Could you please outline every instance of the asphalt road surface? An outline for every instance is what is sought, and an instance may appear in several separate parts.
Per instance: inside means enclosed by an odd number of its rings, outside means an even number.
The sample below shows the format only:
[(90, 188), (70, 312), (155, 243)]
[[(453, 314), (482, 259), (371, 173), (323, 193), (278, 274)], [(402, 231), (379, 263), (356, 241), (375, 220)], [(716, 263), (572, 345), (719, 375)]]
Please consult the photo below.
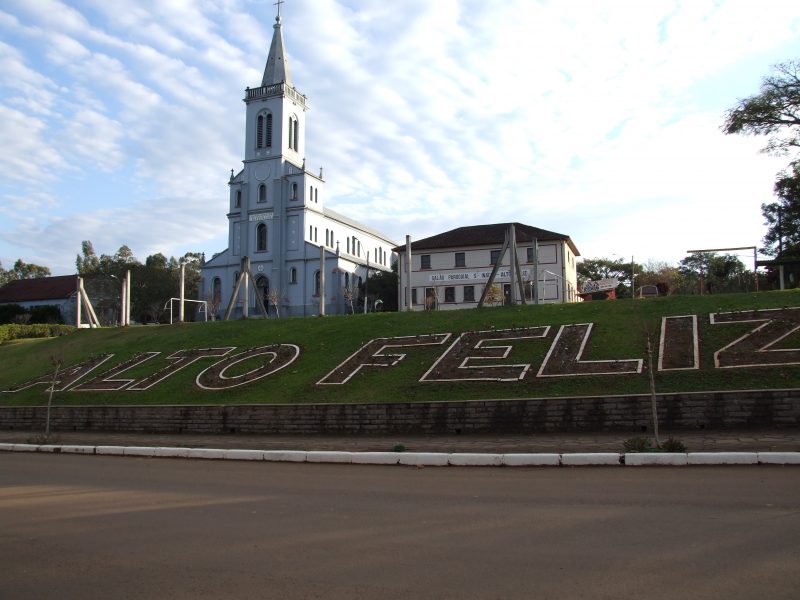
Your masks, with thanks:
[(693, 598), (794, 599), (800, 598), (800, 467), (644, 468), (424, 468), (262, 463), (3, 453), (0, 457), (0, 595), (1, 599), (308, 598), (356, 599), (485, 598), (689, 599)]

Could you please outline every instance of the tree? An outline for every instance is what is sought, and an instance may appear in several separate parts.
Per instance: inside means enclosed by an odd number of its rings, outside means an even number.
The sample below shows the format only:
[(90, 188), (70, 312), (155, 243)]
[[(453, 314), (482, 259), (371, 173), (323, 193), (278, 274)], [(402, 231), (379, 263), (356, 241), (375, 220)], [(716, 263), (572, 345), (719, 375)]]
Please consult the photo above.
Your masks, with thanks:
[[(82, 242), (81, 252), (76, 259), (77, 271), (86, 278), (86, 287), (98, 313), (103, 313), (101, 320), (114, 323), (120, 310), (122, 282), (128, 270), (132, 271), (131, 314), (133, 319), (140, 322), (156, 322), (164, 320), (165, 306), (169, 299), (179, 295), (180, 264), (184, 261), (185, 287), (185, 298), (193, 299), (197, 297), (200, 278), (201, 253), (186, 253), (180, 260), (157, 253), (148, 256), (143, 264), (137, 260), (128, 246), (123, 245), (112, 255), (102, 254), (99, 258), (89, 240)], [(191, 320), (196, 309), (194, 303), (186, 306), (186, 318)]]
[(633, 273), (641, 273), (642, 267), (638, 263), (624, 262), (623, 258), (615, 259), (603, 258), (584, 259), (576, 265), (580, 288), (586, 281), (594, 281), (604, 279), (617, 278), (620, 283), (617, 289), (617, 294), (630, 293), (631, 280)]
[(771, 135), (764, 152), (786, 154), (791, 150), (800, 148), (800, 58), (774, 66), (776, 74), (763, 78), (759, 94), (741, 100), (731, 109), (726, 114), (723, 130), (726, 134)]
[(10, 281), (22, 279), (31, 279), (49, 277), (51, 273), (49, 268), (31, 263), (25, 263), (22, 259), (18, 259), (14, 264), (12, 268), (8, 270), (2, 269), (2, 263), (0, 263), (0, 286)]
[(370, 274), (368, 281), (368, 287), (371, 297), (381, 301), (383, 311), (398, 311), (398, 292), (399, 282), (397, 270), (397, 262), (392, 265), (392, 271), (376, 271)]
[[(774, 66), (776, 73), (763, 79), (759, 94), (741, 100), (726, 113), (723, 131), (727, 134), (770, 135), (763, 152), (784, 155), (800, 149), (800, 58)], [(762, 251), (766, 254), (774, 256), (786, 252), (800, 254), (800, 163), (800, 159), (794, 158), (785, 171), (780, 173), (773, 189), (779, 201), (768, 204), (762, 204), (761, 208), (768, 230), (763, 239), (764, 247)]]
[(762, 204), (761, 209), (768, 229), (763, 239), (764, 247), (762, 251), (766, 254), (772, 256), (783, 255), (800, 255), (800, 160), (791, 164), (791, 173), (783, 172), (774, 185), (774, 191), (779, 201), (768, 204)]
[(704, 293), (720, 293), (745, 291), (751, 289), (752, 280), (752, 273), (747, 270), (745, 266), (735, 255), (727, 254), (721, 255), (711, 252), (694, 253), (681, 260), (678, 270), (685, 278), (685, 287), (682, 291), (689, 293), (697, 292)]

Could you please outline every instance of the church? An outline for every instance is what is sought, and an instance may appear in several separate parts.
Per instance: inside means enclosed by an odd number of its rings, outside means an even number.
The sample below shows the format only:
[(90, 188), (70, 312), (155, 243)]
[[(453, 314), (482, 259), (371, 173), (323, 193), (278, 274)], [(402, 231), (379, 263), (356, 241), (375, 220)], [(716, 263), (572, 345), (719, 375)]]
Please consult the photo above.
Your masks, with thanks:
[[(268, 311), (282, 316), (305, 316), (350, 313), (357, 304), (358, 288), (370, 272), (390, 270), (393, 259), (392, 248), (398, 244), (378, 231), (325, 207), (326, 196), (323, 172), (311, 173), (306, 169), (305, 126), (309, 100), (294, 87), (285, 50), (279, 13), (277, 17), (261, 86), (245, 90), (246, 124), (243, 169), (238, 173), (231, 172), (228, 218), (228, 248), (203, 263), (199, 299), (209, 301), (209, 314), (239, 316), (258, 314), (262, 300)], [(251, 277), (239, 278), (249, 261)]]

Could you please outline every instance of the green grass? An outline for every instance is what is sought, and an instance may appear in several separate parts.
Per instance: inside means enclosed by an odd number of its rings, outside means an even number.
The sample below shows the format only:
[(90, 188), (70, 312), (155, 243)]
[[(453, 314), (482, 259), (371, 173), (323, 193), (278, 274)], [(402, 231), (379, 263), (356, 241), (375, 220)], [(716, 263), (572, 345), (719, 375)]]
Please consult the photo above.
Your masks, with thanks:
[[(800, 370), (797, 366), (714, 370), (712, 353), (754, 327), (750, 324), (710, 325), (708, 315), (713, 312), (800, 306), (800, 291), (749, 294), (669, 297), (635, 301), (627, 300), (560, 305), (506, 307), (471, 310), (413, 313), (394, 313), (264, 321), (259, 320), (84, 330), (59, 338), (30, 340), (0, 345), (0, 390), (52, 371), (51, 357), (61, 358), (67, 366), (104, 352), (116, 355), (98, 373), (142, 351), (159, 351), (163, 354), (119, 377), (141, 378), (169, 363), (164, 357), (178, 349), (232, 346), (242, 349), (271, 344), (288, 343), (299, 345), (303, 354), (286, 369), (254, 383), (223, 391), (203, 391), (194, 385), (194, 377), (215, 359), (204, 359), (143, 392), (58, 392), (55, 401), (60, 404), (199, 404), (423, 401), (647, 393), (649, 389), (647, 373), (629, 375), (534, 378), (560, 324), (595, 323), (584, 358), (589, 360), (646, 358), (646, 332), (652, 332), (656, 346), (662, 316), (698, 314), (701, 343), (701, 370), (655, 374), (658, 392), (800, 387)], [(549, 324), (552, 329), (547, 339), (514, 342), (513, 363), (530, 362), (532, 373), (521, 382), (418, 382), (421, 377), (446, 347), (406, 348), (406, 359), (393, 368), (363, 370), (345, 385), (318, 387), (314, 384), (371, 338), (508, 328)], [(0, 404), (37, 405), (45, 401), (44, 385), (17, 393), (0, 395)], [(794, 334), (780, 343), (783, 348), (800, 348), (800, 335)]]

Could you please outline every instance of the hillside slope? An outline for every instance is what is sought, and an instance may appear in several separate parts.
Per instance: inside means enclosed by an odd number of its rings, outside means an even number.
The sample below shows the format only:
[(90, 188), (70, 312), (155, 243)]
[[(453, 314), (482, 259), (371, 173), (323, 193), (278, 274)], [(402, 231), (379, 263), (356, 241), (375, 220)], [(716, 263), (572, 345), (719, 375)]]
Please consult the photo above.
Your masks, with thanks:
[[(86, 368), (63, 372), (54, 398), (57, 404), (200, 404), (421, 401), (643, 393), (648, 392), (647, 337), (652, 343), (656, 387), (659, 392), (800, 387), (800, 313), (800, 291), (683, 297), (560, 305), (505, 307), (476, 310), (411, 313), (391, 313), (303, 319), (259, 320), (84, 330), (57, 339), (20, 341), (0, 347), (0, 404), (37, 405), (46, 401), (46, 383), (26, 387), (21, 384), (36, 378), (53, 376), (53, 360), (62, 360), (66, 368), (85, 363)], [(693, 315), (697, 315), (697, 364), (693, 363)], [(663, 317), (688, 317), (668, 321), (665, 343), (661, 343)], [(402, 340), (365, 344), (374, 339), (396, 337)], [(724, 349), (718, 358), (721, 368), (715, 366), (715, 352)], [(385, 344), (403, 346), (380, 351)], [(751, 311), (732, 315), (718, 315), (733, 311)]]

